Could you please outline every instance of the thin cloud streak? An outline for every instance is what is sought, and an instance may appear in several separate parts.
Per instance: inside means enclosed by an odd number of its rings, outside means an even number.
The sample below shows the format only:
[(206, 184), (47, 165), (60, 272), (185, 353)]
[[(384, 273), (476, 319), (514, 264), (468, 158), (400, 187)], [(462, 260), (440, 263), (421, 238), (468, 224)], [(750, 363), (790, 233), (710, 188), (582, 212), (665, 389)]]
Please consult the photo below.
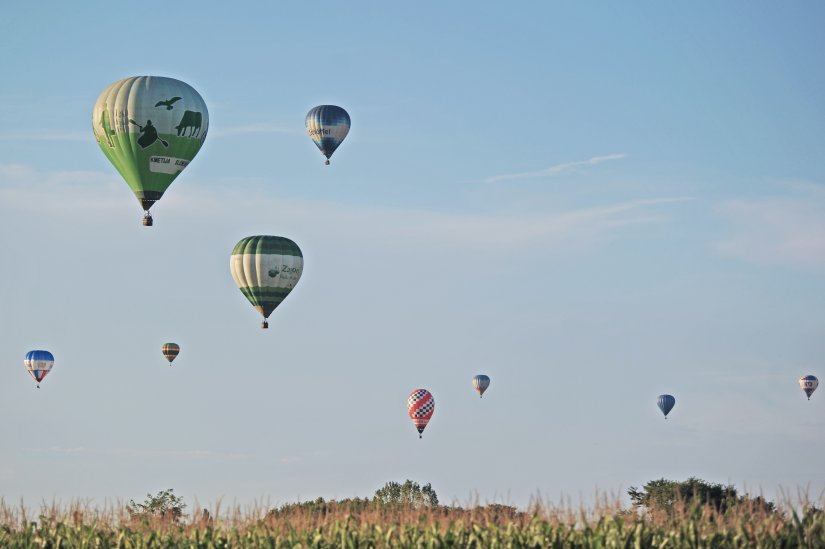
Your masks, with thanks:
[[(243, 218), (262, 219), (274, 217), (304, 233), (329, 241), (356, 239), (390, 249), (426, 249), (476, 252), (492, 245), (518, 247), (540, 243), (546, 251), (579, 249), (623, 237), (623, 228), (664, 222), (668, 219), (664, 207), (691, 200), (687, 197), (663, 197), (634, 199), (615, 203), (583, 207), (567, 211), (533, 212), (444, 213), (417, 209), (284, 198), (234, 189), (215, 189), (208, 186), (188, 190), (187, 194), (172, 193), (164, 199), (164, 206), (180, 220), (212, 219), (221, 217), (229, 210), (243, 212)], [(0, 165), (0, 200), (6, 208), (24, 211), (50, 212), (56, 220), (61, 215), (74, 216), (80, 204), (86, 212), (94, 211), (97, 215), (120, 215), (133, 205), (128, 192), (116, 175), (99, 172), (39, 172), (21, 165)]]
[(27, 130), (11, 132), (0, 132), (0, 140), (29, 141), (88, 141), (95, 140), (90, 128), (89, 132), (77, 132), (54, 130)]
[(223, 137), (244, 135), (257, 134), (287, 134), (298, 135), (303, 134), (303, 130), (292, 127), (287, 127), (279, 125), (267, 123), (256, 123), (247, 125), (230, 127), (218, 129), (210, 129), (209, 135), (213, 137)]
[(623, 153), (617, 153), (601, 156), (593, 157), (587, 160), (564, 163), (553, 166), (543, 170), (494, 176), (483, 180), (484, 183), (494, 183), (512, 180), (557, 176), (572, 172), (581, 167), (595, 165), (610, 161), (622, 159), (627, 156)]
[(162, 457), (168, 457), (190, 459), (231, 460), (247, 460), (251, 458), (251, 454), (239, 453), (216, 452), (209, 450), (187, 449), (151, 449), (129, 448), (113, 448), (109, 449), (99, 448), (50, 446), (43, 448), (24, 448), (25, 451), (38, 454), (88, 455), (123, 456), (128, 456), (145, 458)]
[(86, 211), (108, 212), (120, 208), (121, 200), (129, 194), (118, 174), (87, 170), (47, 171), (37, 170), (25, 165), (15, 164), (0, 164), (0, 201), (5, 207), (26, 211), (36, 211), (53, 213), (66, 212), (76, 213), (81, 206)]
[(825, 195), (819, 185), (804, 194), (808, 196), (796, 198), (774, 198), (758, 200), (741, 200), (724, 203), (716, 207), (717, 214), (726, 219), (732, 226), (731, 234), (715, 243), (715, 250), (722, 255), (754, 263), (778, 264), (787, 266), (813, 268), (817, 270), (825, 270)]
[(248, 219), (276, 217), (283, 223), (307, 235), (311, 234), (326, 241), (351, 241), (356, 238), (362, 245), (407, 253), (412, 249), (455, 252), (465, 251), (473, 253), (497, 245), (515, 248), (541, 243), (543, 251), (579, 249), (601, 242), (611, 241), (623, 236), (621, 229), (639, 225), (666, 222), (665, 207), (693, 199), (685, 197), (647, 198), (558, 212), (504, 213), (448, 213), (357, 204), (349, 204), (285, 199), (259, 196), (252, 200), (248, 194), (235, 191), (216, 193), (191, 191), (185, 201), (178, 196), (169, 206), (182, 214), (211, 218), (242, 203)]

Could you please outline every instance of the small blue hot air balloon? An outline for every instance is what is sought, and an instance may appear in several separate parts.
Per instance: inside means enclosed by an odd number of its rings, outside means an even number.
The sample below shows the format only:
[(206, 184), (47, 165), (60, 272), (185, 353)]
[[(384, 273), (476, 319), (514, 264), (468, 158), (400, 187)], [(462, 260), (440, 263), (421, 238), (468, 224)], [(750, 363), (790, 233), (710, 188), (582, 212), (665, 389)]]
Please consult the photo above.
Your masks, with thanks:
[(333, 105), (320, 105), (311, 109), (306, 116), (305, 123), (308, 134), (326, 158), (325, 164), (330, 165), (329, 159), (347, 135), (351, 124), (350, 116), (343, 108)]
[(809, 401), (811, 396), (818, 386), (818, 379), (813, 375), (807, 375), (800, 378), (799, 381), (800, 388), (804, 391), (807, 396)]
[(52, 369), (54, 362), (54, 356), (50, 352), (42, 350), (32, 350), (25, 355), (24, 364), (27, 370), (34, 379), (38, 383), (37, 387), (40, 388), (39, 384)]
[(473, 377), (472, 383), (474, 388), (479, 394), (481, 399), (483, 394), (490, 385), (490, 378), (486, 375), (480, 374)]
[(666, 419), (669, 412), (671, 411), (675, 404), (675, 398), (671, 395), (667, 394), (663, 394), (658, 396), (657, 404), (659, 408), (663, 413)]

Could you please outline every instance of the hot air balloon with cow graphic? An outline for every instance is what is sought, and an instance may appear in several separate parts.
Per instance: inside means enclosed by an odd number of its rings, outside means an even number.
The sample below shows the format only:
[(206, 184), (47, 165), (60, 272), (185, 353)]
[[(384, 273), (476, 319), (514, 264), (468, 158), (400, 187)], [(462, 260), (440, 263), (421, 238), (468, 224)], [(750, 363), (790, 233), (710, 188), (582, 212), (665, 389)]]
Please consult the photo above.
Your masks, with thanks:
[(326, 158), (325, 165), (329, 165), (331, 156), (344, 140), (350, 130), (351, 120), (347, 111), (337, 105), (320, 105), (311, 109), (305, 117), (305, 124), (308, 135)]
[(433, 396), (427, 389), (415, 389), (409, 395), (407, 400), (408, 414), (419, 434), (419, 438), (422, 438), (422, 434), (433, 415), (435, 405)]
[(54, 357), (51, 352), (44, 350), (32, 350), (27, 353), (24, 359), (24, 364), (28, 372), (37, 383), (37, 388), (40, 388), (40, 384), (46, 376), (51, 370), (54, 364)]
[(102, 151), (123, 177), (144, 210), (143, 226), (153, 226), (153, 220), (150, 209), (164, 194), (170, 185), (195, 157), (201, 148), (208, 131), (209, 119), (205, 102), (198, 92), (188, 84), (172, 78), (155, 76), (135, 76), (115, 81), (100, 94), (93, 108), (92, 123), (94, 135)]
[(244, 238), (237, 243), (232, 252), (230, 259), (230, 271), (237, 286), (254, 307), (263, 317), (261, 328), (268, 328), (268, 318), (271, 314), (292, 291), (300, 278), (303, 270), (303, 255), (297, 244), (288, 238), (278, 236), (258, 235)]

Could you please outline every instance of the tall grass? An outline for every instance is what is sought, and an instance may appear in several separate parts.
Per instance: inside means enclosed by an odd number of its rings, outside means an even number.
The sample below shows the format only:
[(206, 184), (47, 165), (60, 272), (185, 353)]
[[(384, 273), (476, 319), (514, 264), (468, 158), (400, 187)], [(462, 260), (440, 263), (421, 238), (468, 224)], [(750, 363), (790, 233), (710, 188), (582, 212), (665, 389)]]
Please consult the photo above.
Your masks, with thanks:
[(276, 510), (254, 507), (194, 513), (183, 521), (131, 515), (123, 507), (111, 506), (100, 510), (83, 503), (42, 505), (36, 516), (28, 509), (0, 501), (0, 548), (36, 548), (112, 547), (135, 548), (201, 547), (206, 548), (230, 547), (375, 548), (392, 547), (429, 548), (444, 547), (507, 548), (527, 547), (572, 548), (635, 548), (650, 547), (685, 548), (785, 548), (792, 547), (825, 548), (825, 513), (806, 502), (784, 506), (776, 512), (743, 503), (721, 513), (710, 506), (678, 503), (671, 509), (640, 512), (604, 500), (591, 509), (535, 503), (524, 513), (507, 506), (439, 507), (433, 509), (395, 508), (370, 505), (354, 506), (331, 502), (309, 510), (300, 506), (284, 506)]

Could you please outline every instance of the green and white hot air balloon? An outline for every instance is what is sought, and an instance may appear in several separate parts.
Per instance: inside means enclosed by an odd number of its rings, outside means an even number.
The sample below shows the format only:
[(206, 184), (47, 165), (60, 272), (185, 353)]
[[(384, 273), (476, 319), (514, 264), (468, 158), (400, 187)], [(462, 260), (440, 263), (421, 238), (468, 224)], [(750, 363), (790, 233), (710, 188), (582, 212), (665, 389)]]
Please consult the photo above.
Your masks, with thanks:
[(247, 237), (238, 242), (234, 248), (230, 260), (230, 268), (232, 276), (241, 291), (263, 317), (262, 328), (268, 328), (267, 318), (294, 288), (301, 276), (303, 268), (303, 257), (300, 249), (294, 241), (284, 237), (260, 235)]
[(207, 134), (209, 121), (205, 102), (195, 89), (183, 82), (172, 78), (153, 76), (137, 76), (123, 79), (113, 83), (102, 92), (94, 106), (92, 118), (93, 131), (100, 148), (126, 181), (145, 211), (142, 225), (151, 226), (153, 221), (149, 210), (198, 153)]

